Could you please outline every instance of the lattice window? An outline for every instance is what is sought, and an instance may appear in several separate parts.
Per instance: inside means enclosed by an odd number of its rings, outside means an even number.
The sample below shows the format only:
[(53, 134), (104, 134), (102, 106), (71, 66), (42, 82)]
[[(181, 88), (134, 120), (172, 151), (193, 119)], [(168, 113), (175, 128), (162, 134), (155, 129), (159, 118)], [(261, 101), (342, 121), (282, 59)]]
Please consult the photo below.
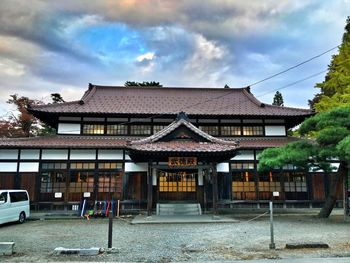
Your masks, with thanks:
[(166, 127), (168, 126), (166, 125), (154, 125), (153, 128), (153, 132), (154, 134), (162, 130)]
[(66, 172), (62, 171), (43, 171), (41, 174), (41, 181), (40, 192), (43, 193), (65, 192), (66, 186), (66, 178), (67, 180)]
[(73, 193), (92, 192), (93, 192), (94, 184), (94, 175), (93, 171), (71, 171), (70, 176), (69, 192)]
[(78, 162), (76, 163), (72, 163), (70, 164), (70, 168), (74, 170), (79, 169), (86, 170), (95, 169), (95, 163), (91, 162), (87, 163)]
[(221, 135), (224, 136), (240, 136), (241, 134), (241, 127), (239, 126), (221, 126)]
[(67, 172), (67, 163), (53, 162), (49, 162), (51, 163), (42, 163), (41, 166), (42, 171), (41, 176), (41, 182), (40, 191), (41, 193), (45, 193), (64, 192), (66, 188)]
[(110, 135), (126, 135), (128, 131), (127, 130), (127, 125), (115, 124), (117, 125), (107, 125), (107, 134)]
[(246, 136), (260, 136), (264, 134), (263, 131), (263, 126), (243, 126), (243, 135)]
[(260, 173), (259, 176), (259, 191), (262, 192), (272, 192), (276, 191), (280, 192), (281, 191), (280, 174), (278, 173), (269, 172), (267, 173)]
[(173, 173), (161, 172), (159, 178), (159, 191), (162, 192), (195, 192), (196, 190), (196, 181), (195, 174), (184, 172)]
[(151, 125), (131, 125), (130, 127), (130, 131), (131, 135), (150, 135), (151, 133)]
[(98, 192), (103, 193), (117, 193), (121, 194), (122, 190), (122, 173), (120, 172), (99, 172), (98, 179)]
[(83, 134), (104, 134), (104, 125), (100, 124), (84, 124), (83, 127)]
[(215, 136), (219, 134), (219, 127), (217, 126), (199, 126), (199, 130), (200, 129), (205, 132), (211, 135)]
[(255, 180), (253, 172), (249, 171), (243, 171), (239, 172), (233, 172), (232, 175), (232, 195), (233, 199), (237, 199), (244, 200), (242, 199), (254, 200), (256, 195), (255, 194)]
[(284, 183), (285, 191), (286, 192), (307, 192), (307, 190), (306, 177), (304, 173), (297, 173), (287, 172), (289, 173), (284, 173), (284, 175), (286, 179)]
[(103, 163), (98, 163), (98, 168), (101, 169), (109, 170), (110, 169), (122, 169), (122, 163), (110, 162), (105, 162)]

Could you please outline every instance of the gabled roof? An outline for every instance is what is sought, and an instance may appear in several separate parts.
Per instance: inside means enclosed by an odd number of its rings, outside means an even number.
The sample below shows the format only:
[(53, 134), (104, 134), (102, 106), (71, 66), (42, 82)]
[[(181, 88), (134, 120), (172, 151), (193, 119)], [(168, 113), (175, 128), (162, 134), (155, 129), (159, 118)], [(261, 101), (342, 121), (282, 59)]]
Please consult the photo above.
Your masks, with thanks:
[(217, 115), (240, 116), (307, 116), (312, 115), (312, 111), (307, 109), (301, 109), (275, 106), (262, 103), (251, 94), (249, 88), (239, 88), (235, 89), (227, 88), (190, 88), (168, 87), (131, 87), (90, 85), (81, 100), (57, 104), (51, 104), (35, 106), (29, 110), (34, 114), (38, 116), (43, 113), (60, 114), (66, 115), (69, 114), (124, 114), (155, 115), (159, 114), (166, 115), (176, 115), (179, 111), (184, 111), (189, 115)]
[[(237, 141), (230, 141), (217, 138), (206, 133), (190, 123), (188, 118), (184, 112), (180, 112), (176, 120), (162, 130), (147, 138), (131, 141), (128, 147), (128, 149), (146, 152), (224, 152), (236, 150), (238, 145)], [(182, 128), (186, 128), (179, 134), (184, 136), (186, 138), (177, 138), (176, 133)]]

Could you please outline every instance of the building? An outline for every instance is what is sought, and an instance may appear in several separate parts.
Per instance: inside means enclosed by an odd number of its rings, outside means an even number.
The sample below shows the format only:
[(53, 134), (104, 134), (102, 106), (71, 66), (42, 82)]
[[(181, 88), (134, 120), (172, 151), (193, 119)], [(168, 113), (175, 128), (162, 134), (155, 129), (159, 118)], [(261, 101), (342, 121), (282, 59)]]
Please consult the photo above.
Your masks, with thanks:
[(30, 112), (36, 117), (57, 129), (57, 135), (53, 136), (0, 140), (0, 188), (23, 188), (29, 191), (32, 203), (37, 209), (70, 209), (84, 198), (95, 200), (120, 199), (124, 209), (147, 209), (150, 214), (156, 203), (176, 201), (194, 201), (200, 203), (203, 209), (216, 209), (218, 204), (233, 206), (245, 204), (260, 206), (266, 204), (271, 198), (273, 190), (280, 192), (279, 202), (284, 206), (290, 203), (296, 205), (308, 205), (323, 201), (328, 187), (322, 174), (303, 173), (288, 167), (282, 171), (257, 172), (257, 156), (264, 148), (280, 146), (295, 140), (287, 135), (287, 130), (295, 126), (314, 113), (309, 110), (275, 106), (263, 103), (256, 99), (248, 88), (233, 89), (225, 88), (174, 88), (152, 87), (117, 87), (101, 86), (89, 84), (89, 88), (79, 101), (31, 107)]

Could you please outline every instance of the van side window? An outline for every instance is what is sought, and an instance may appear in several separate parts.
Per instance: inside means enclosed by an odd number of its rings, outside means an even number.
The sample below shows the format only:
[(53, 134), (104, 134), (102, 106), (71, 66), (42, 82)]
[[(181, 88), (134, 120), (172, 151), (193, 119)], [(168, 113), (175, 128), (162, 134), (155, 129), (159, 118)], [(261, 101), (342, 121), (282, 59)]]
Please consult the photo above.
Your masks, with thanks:
[(27, 201), (28, 200), (28, 196), (27, 196), (26, 192), (10, 192), (10, 199), (12, 203), (24, 201)]
[(7, 200), (7, 195), (8, 197), (7, 192), (4, 192), (0, 194), (0, 201), (4, 201), (6, 204)]

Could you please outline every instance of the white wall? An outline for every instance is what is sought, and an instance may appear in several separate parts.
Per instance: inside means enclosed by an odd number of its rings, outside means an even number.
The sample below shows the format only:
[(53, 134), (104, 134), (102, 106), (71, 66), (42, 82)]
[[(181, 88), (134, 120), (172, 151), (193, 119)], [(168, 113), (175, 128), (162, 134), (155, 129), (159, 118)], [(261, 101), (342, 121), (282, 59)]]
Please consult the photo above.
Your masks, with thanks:
[(68, 158), (68, 150), (51, 150), (47, 149), (49, 150), (42, 150), (42, 160), (67, 160)]
[(11, 159), (17, 159), (18, 157), (18, 150), (14, 149), (3, 149), (1, 150), (0, 151), (0, 159), (10, 160)]
[(35, 160), (39, 159), (40, 155), (40, 150), (34, 149), (22, 149), (20, 155), (20, 159), (25, 160), (31, 159), (35, 159)]
[(155, 186), (157, 185), (157, 170), (156, 169), (152, 169), (152, 185)]
[(252, 151), (239, 151), (237, 155), (234, 157), (230, 159), (232, 160), (254, 160), (254, 152)]
[(19, 172), (38, 172), (39, 170), (39, 163), (37, 162), (21, 162), (19, 168)]
[(0, 162), (0, 172), (17, 172), (17, 162)]
[(70, 155), (70, 160), (95, 160), (96, 156), (96, 151), (94, 150), (71, 150)]
[(217, 172), (229, 172), (229, 163), (218, 163), (217, 166)]
[(265, 126), (265, 135), (268, 136), (286, 136), (286, 133), (285, 126)]
[(58, 123), (58, 129), (57, 133), (60, 134), (80, 134), (80, 124), (78, 123)]
[(125, 165), (125, 172), (147, 172), (148, 170), (148, 164), (146, 163), (130, 163), (126, 162)]
[(123, 151), (121, 150), (99, 150), (98, 153), (98, 159), (105, 160), (123, 160)]

